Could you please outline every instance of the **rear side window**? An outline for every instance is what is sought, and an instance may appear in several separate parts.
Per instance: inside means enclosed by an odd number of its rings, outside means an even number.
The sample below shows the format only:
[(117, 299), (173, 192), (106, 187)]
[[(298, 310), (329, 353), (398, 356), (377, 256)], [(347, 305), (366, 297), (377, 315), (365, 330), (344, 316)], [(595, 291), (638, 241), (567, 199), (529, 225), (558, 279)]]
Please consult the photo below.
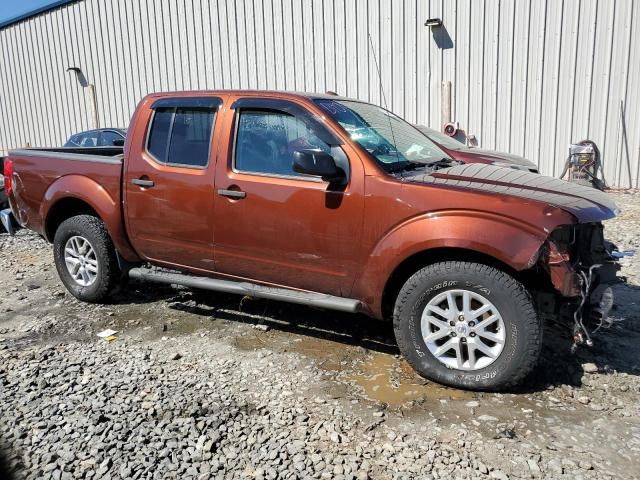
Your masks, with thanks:
[(192, 167), (205, 167), (208, 163), (210, 143), (215, 116), (215, 109), (211, 107), (164, 107), (155, 109), (154, 115), (148, 137), (147, 150), (158, 162), (176, 165)]
[(173, 118), (174, 108), (160, 108), (155, 111), (152, 124), (149, 133), (147, 149), (158, 161), (166, 163), (167, 157), (167, 149), (169, 140), (169, 136), (171, 124)]

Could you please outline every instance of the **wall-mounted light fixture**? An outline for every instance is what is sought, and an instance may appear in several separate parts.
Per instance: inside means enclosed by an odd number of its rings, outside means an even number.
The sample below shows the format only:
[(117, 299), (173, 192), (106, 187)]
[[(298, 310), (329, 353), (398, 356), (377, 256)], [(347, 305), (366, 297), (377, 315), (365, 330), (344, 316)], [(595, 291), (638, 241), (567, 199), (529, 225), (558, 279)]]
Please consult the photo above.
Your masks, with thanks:
[(432, 35), (437, 47), (444, 50), (450, 49), (454, 47), (453, 41), (450, 36), (441, 18), (430, 18), (425, 21), (425, 26), (430, 28)]

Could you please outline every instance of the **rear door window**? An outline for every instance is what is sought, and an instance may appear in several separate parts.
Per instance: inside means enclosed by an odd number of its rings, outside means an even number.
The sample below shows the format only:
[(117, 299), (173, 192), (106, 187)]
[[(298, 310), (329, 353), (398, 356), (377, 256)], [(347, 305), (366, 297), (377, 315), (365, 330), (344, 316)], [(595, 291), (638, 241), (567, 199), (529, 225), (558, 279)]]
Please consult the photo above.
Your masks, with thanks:
[(162, 163), (166, 163), (167, 159), (167, 154), (169, 139), (169, 135), (173, 118), (174, 108), (160, 108), (155, 110), (152, 123), (149, 134), (147, 149), (156, 160)]
[(190, 107), (192, 108), (177, 108), (174, 114), (174, 119), (170, 139), (168, 151), (167, 163), (176, 164), (181, 164), (191, 166), (206, 166), (208, 162), (208, 157), (210, 140), (214, 118), (214, 113), (211, 109)]
[(209, 150), (215, 117), (216, 109), (212, 107), (187, 106), (189, 107), (172, 106), (156, 108), (148, 137), (147, 150), (158, 162), (167, 164), (190, 167), (204, 167), (208, 164)]

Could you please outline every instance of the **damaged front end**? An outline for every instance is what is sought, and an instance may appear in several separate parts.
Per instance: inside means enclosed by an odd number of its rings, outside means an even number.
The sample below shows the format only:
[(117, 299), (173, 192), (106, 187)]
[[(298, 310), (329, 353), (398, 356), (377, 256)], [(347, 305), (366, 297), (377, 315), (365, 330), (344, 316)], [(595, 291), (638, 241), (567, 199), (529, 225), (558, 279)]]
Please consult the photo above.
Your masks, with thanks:
[(546, 272), (555, 291), (555, 295), (541, 294), (541, 310), (546, 311), (552, 310), (555, 316), (568, 320), (572, 327), (573, 343), (573, 351), (580, 344), (593, 345), (592, 334), (603, 327), (610, 326), (609, 313), (613, 305), (613, 296), (612, 285), (624, 281), (616, 275), (620, 268), (618, 260), (631, 252), (619, 252), (615, 245), (605, 240), (602, 223), (584, 223), (560, 226), (553, 231), (541, 249), (537, 264)]

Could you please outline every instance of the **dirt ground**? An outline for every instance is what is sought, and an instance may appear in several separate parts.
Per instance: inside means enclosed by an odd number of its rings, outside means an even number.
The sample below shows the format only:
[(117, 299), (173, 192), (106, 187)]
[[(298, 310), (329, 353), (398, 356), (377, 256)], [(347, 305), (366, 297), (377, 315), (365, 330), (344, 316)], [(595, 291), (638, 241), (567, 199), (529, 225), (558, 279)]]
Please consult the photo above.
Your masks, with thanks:
[[(104, 376), (118, 370), (120, 376), (146, 352), (159, 361), (176, 358), (192, 375), (195, 368), (218, 369), (214, 388), (227, 389), (236, 397), (255, 402), (267, 390), (276, 389), (273, 401), (289, 396), (317, 422), (326, 424), (340, 411), (342, 424), (336, 454), (358, 456), (359, 471), (314, 468), (319, 464), (298, 457), (305, 469), (277, 470), (277, 477), (344, 478), (534, 478), (640, 478), (640, 258), (624, 259), (622, 272), (628, 283), (615, 286), (616, 302), (611, 325), (594, 335), (595, 346), (570, 353), (567, 335), (552, 326), (547, 329), (541, 363), (523, 386), (508, 394), (481, 394), (442, 387), (418, 377), (399, 356), (390, 325), (361, 316), (336, 313), (285, 304), (134, 282), (109, 305), (85, 305), (66, 293), (56, 274), (50, 246), (33, 234), (24, 231), (14, 238), (0, 234), (0, 396), (6, 404), (20, 404), (21, 366), (32, 362), (44, 348), (54, 348), (57, 356), (82, 352), (82, 356), (116, 354), (114, 366), (103, 365)], [(44, 464), (44, 446), (37, 444), (37, 418), (26, 413), (15, 421), (15, 413), (3, 407), (0, 417), (0, 436), (10, 451), (11, 462), (23, 476), (61, 478), (124, 478), (127, 473), (145, 478), (158, 478), (139, 472), (135, 458), (121, 461), (115, 453), (108, 466), (78, 472), (80, 463), (62, 464), (60, 459)], [(640, 194), (613, 194), (623, 214), (606, 223), (605, 235), (624, 249), (638, 248), (640, 240)], [(202, 463), (175, 478), (260, 478), (266, 464), (260, 461), (237, 472), (226, 454), (217, 469), (203, 471)], [(411, 458), (393, 458), (385, 453), (400, 440), (408, 445), (422, 437), (435, 444)], [(466, 449), (474, 458), (452, 463), (450, 454), (427, 454), (438, 448), (456, 455)], [(316, 441), (311, 433), (300, 438), (322, 455), (323, 437)], [(109, 327), (119, 332), (111, 343), (97, 337), (97, 333)], [(81, 444), (74, 446), (78, 462), (87, 461), (90, 449)], [(410, 466), (424, 456), (426, 468), (414, 473)], [(55, 397), (56, 391), (37, 392), (38, 402)], [(358, 453), (358, 441), (372, 450), (371, 458)]]

